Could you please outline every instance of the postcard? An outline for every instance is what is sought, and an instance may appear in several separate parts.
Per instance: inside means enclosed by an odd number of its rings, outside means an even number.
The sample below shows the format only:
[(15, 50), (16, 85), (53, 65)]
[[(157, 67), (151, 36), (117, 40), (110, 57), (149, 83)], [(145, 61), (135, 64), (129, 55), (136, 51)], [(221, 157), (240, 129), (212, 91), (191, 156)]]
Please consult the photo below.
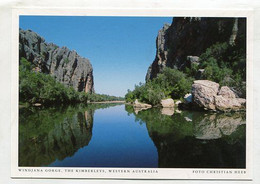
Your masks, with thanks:
[(12, 116), (12, 178), (71, 178), (136, 179), (209, 179), (248, 180), (252, 179), (252, 129), (252, 44), (252, 20), (251, 13), (247, 11), (214, 12), (202, 11), (146, 11), (134, 10), (122, 11), (80, 10), (13, 9), (12, 79), (13, 83)]

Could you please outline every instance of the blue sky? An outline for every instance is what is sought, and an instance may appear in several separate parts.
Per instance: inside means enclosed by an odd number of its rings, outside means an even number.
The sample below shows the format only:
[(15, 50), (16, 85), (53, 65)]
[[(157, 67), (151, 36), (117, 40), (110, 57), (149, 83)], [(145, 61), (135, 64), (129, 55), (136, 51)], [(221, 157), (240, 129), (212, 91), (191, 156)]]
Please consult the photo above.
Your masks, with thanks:
[(20, 28), (25, 30), (30, 29), (45, 38), (45, 41), (49, 43), (54, 43), (61, 47), (65, 46), (72, 50), (76, 50), (79, 55), (89, 59), (93, 67), (94, 79), (94, 86), (96, 93), (113, 95), (118, 96), (124, 96), (128, 89), (132, 90), (135, 84), (141, 82), (145, 82), (145, 76), (148, 68), (155, 58), (156, 48), (156, 39), (158, 32), (163, 26), (164, 23), (172, 23), (172, 17), (113, 17), (67, 16), (20, 16)]

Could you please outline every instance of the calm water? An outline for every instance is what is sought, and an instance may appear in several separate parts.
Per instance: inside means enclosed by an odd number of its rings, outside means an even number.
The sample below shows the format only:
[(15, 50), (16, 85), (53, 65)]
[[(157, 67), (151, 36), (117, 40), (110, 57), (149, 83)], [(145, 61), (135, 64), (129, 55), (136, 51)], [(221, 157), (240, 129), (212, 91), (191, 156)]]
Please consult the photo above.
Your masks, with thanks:
[(184, 111), (180, 112), (172, 109), (163, 109), (155, 108), (141, 111), (137, 111), (131, 106), (116, 104), (93, 104), (91, 105), (82, 105), (59, 108), (22, 108), (19, 112), (19, 166), (38, 166), (61, 167), (132, 167), (155, 168), (159, 167), (164, 168), (245, 168), (245, 113), (222, 114), (218, 114)]

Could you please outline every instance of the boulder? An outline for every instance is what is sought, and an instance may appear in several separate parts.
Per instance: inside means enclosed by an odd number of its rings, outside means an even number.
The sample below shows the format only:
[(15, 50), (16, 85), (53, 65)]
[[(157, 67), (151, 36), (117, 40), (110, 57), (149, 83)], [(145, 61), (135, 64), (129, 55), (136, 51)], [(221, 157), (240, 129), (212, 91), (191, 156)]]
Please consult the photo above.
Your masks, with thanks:
[(219, 87), (219, 84), (208, 80), (197, 80), (196, 82), (195, 80), (192, 86), (192, 90), (193, 102), (194, 103), (200, 107), (212, 110), (214, 110), (216, 109), (215, 104), (215, 96), (217, 95)]
[(138, 99), (136, 99), (133, 105), (135, 109), (136, 108), (141, 108), (145, 109), (153, 107), (152, 106), (152, 105), (144, 103), (139, 102)]
[(193, 82), (195, 83), (192, 86), (193, 105), (198, 106), (207, 110), (229, 111), (233, 111), (244, 110), (246, 107), (246, 99), (240, 98), (236, 98), (236, 95), (229, 87), (225, 86), (221, 87), (219, 91), (219, 84), (216, 83), (211, 81), (205, 80), (198, 80)]
[(221, 111), (235, 110), (239, 110), (242, 107), (238, 100), (237, 100), (234, 98), (226, 98), (222, 96), (218, 95), (219, 96), (215, 96), (215, 103), (216, 109), (220, 110)]
[(200, 58), (197, 56), (187, 56), (187, 66), (191, 67), (192, 64), (199, 65), (200, 64), (199, 61)]
[(246, 106), (245, 103), (246, 105), (246, 100), (241, 98), (226, 98), (222, 96), (219, 95), (215, 97), (215, 101), (216, 109), (222, 111), (233, 111), (244, 110)]
[(236, 98), (236, 96), (234, 92), (228, 87), (226, 86), (222, 86), (224, 87), (221, 87), (218, 93), (218, 95), (220, 95), (226, 98)]
[(173, 108), (174, 106), (174, 100), (170, 98), (166, 99), (161, 100), (161, 106), (164, 108)]
[(197, 56), (187, 56), (187, 60), (191, 62), (192, 63), (198, 63), (200, 58)]

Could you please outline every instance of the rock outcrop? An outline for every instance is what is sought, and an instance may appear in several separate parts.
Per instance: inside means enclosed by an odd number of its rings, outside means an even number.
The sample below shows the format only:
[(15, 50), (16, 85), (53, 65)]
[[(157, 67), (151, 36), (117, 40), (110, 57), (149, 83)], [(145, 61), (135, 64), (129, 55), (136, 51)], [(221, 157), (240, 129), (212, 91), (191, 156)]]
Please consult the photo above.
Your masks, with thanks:
[(199, 63), (199, 56), (206, 51), (207, 48), (216, 43), (228, 42), (231, 45), (235, 45), (239, 43), (244, 43), (245, 39), (239, 35), (244, 35), (246, 31), (246, 19), (242, 18), (193, 18), (174, 17), (171, 25), (165, 24), (161, 30), (158, 33), (156, 44), (157, 49), (155, 58), (153, 62), (149, 68), (146, 77), (146, 81), (154, 78), (166, 67), (174, 68), (182, 70), (189, 66), (191, 62), (195, 63)]
[(94, 92), (93, 68), (89, 60), (78, 55), (76, 51), (72, 51), (65, 47), (59, 47), (52, 43), (46, 43), (44, 38), (43, 38), (36, 33), (30, 30), (23, 30), (19, 29), (19, 58), (23, 57), (33, 64), (34, 67), (33, 70), (39, 72), (41, 72), (52, 75), (57, 81), (62, 83), (66, 86), (72, 86), (76, 91)]
[(206, 110), (230, 111), (232, 111), (245, 110), (246, 106), (246, 99), (241, 98), (237, 98), (235, 93), (228, 87), (224, 86), (219, 89), (219, 84), (208, 80), (198, 80), (193, 82), (192, 89), (192, 102), (194, 106), (202, 108)]

